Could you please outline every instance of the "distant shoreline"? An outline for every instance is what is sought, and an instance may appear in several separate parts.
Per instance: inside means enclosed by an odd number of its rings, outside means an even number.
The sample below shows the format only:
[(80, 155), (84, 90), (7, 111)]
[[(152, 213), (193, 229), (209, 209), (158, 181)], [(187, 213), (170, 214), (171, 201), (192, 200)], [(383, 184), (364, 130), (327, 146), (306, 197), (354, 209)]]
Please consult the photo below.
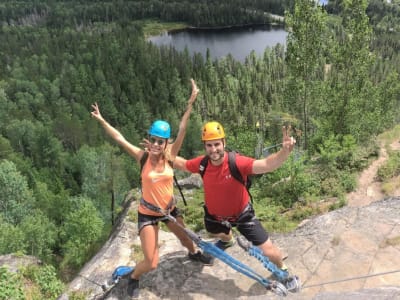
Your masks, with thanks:
[(145, 35), (147, 39), (153, 37), (161, 35), (165, 33), (177, 33), (185, 31), (195, 31), (199, 32), (214, 31), (231, 30), (249, 28), (260, 28), (264, 27), (269, 29), (276, 28), (280, 29), (284, 28), (283, 17), (279, 16), (273, 16), (274, 21), (275, 20), (279, 22), (267, 23), (254, 23), (250, 24), (228, 25), (224, 26), (202, 27), (192, 26), (182, 23), (172, 27), (168, 26), (163, 26), (167, 23), (162, 24), (161, 26), (157, 26), (155, 30), (149, 30)]
[(187, 30), (194, 31), (214, 31), (230, 29), (256, 28), (265, 27), (271, 28), (273, 27), (276, 28), (282, 28), (285, 26), (282, 24), (275, 24), (277, 23), (269, 24), (261, 23), (259, 24), (252, 24), (232, 25), (223, 26), (209, 27), (199, 27), (189, 26), (185, 28), (175, 29), (170, 30), (167, 32), (173, 32), (171, 33), (179, 32)]

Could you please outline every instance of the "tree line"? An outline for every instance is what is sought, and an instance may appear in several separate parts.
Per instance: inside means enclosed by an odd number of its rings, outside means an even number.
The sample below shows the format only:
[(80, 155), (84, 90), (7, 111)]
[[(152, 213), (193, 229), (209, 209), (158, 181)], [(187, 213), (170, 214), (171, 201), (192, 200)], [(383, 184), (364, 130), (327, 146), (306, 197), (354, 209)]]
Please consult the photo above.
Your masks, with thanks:
[[(111, 199), (115, 200), (117, 214), (121, 208), (128, 191), (139, 187), (139, 166), (110, 141), (95, 121), (90, 119), (90, 105), (97, 102), (107, 120), (122, 132), (130, 142), (139, 144), (153, 120), (160, 118), (170, 121), (174, 134), (190, 93), (190, 77), (194, 78), (200, 89), (181, 154), (189, 158), (201, 152), (200, 127), (206, 120), (219, 120), (226, 128), (229, 146), (249, 155), (262, 155), (264, 147), (280, 143), (282, 125), (291, 124), (298, 140), (298, 147), (290, 162), (278, 171), (257, 179), (254, 186), (258, 206), (274, 205), (277, 214), (300, 203), (331, 196), (340, 197), (355, 187), (355, 174), (366, 165), (366, 159), (376, 154), (375, 136), (399, 122), (400, 100), (399, 59), (398, 44), (390, 39), (396, 33), (372, 23), (366, 0), (343, 1), (337, 14), (333, 15), (312, 1), (300, 0), (287, 6), (285, 19), (288, 36), (286, 49), (281, 45), (266, 49), (261, 59), (251, 52), (243, 64), (229, 56), (217, 61), (197, 54), (191, 57), (187, 51), (179, 52), (169, 47), (156, 47), (144, 39), (142, 17), (184, 21), (193, 26), (242, 23), (234, 17), (228, 23), (221, 12), (221, 22), (201, 17), (198, 24), (192, 14), (207, 10), (220, 11), (213, 6), (225, 7), (228, 1), (60, 1), (36, 2), (12, 1), (0, 4), (1, 21), (0, 36), (0, 132), (0, 254), (18, 252), (37, 256), (57, 266), (60, 271), (78, 270), (106, 238), (112, 225)], [(280, 1), (236, 1), (233, 9), (268, 8)], [(142, 12), (158, 8), (164, 15), (147, 14)], [(188, 11), (171, 8), (179, 5), (192, 7)], [(170, 9), (176, 12), (172, 18), (165, 17)], [(279, 183), (282, 178), (291, 178), (285, 184)]]
[(163, 0), (145, 0), (109, 1), (19, 1), (0, 4), (1, 10), (0, 19), (9, 24), (26, 24), (33, 23), (56, 27), (92, 24), (96, 22), (116, 22), (123, 23), (133, 19), (157, 18), (169, 22), (186, 22), (192, 26), (205, 27), (226, 26), (248, 24), (268, 24), (272, 21), (270, 13), (282, 15), (289, 1), (267, 0), (223, 0), (219, 1), (207, 0), (194, 1), (182, 0), (167, 1)]

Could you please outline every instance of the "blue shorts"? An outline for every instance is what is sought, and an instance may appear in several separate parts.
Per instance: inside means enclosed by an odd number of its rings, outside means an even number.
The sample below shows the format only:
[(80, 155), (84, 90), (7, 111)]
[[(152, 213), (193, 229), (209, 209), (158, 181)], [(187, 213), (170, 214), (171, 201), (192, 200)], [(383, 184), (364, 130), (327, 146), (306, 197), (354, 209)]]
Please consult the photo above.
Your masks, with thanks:
[[(142, 228), (148, 225), (158, 225), (158, 222), (162, 222), (166, 223), (170, 220), (165, 216), (157, 216), (142, 214), (138, 211), (138, 230), (140, 234), (140, 232)], [(175, 218), (180, 217), (182, 217), (182, 213), (176, 206), (169, 214)]]
[(204, 206), (205, 215), (204, 220), (205, 227), (207, 231), (213, 234), (223, 233), (228, 234), (231, 230), (232, 227), (237, 227), (238, 231), (249, 241), (253, 243), (253, 245), (258, 246), (262, 244), (267, 241), (269, 237), (267, 231), (263, 227), (259, 220), (255, 217), (255, 213), (253, 208), (251, 204), (249, 203), (240, 215), (236, 218), (231, 218), (228, 220), (222, 220), (215, 216), (209, 214), (206, 207)]

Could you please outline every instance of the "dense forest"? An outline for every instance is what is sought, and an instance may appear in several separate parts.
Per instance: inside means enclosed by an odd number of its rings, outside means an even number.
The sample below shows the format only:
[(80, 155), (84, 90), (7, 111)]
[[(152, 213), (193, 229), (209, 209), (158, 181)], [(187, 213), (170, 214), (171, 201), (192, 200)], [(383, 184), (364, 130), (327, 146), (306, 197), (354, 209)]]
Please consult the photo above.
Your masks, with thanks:
[[(314, 200), (337, 196), (339, 206), (343, 204), (343, 194), (355, 188), (355, 176), (377, 152), (376, 136), (400, 123), (400, 1), (360, 0), (330, 1), (323, 7), (310, 0), (228, 0), (62, 1), (49, 0), (45, 1), (3, 1), (0, 5), (0, 254), (21, 253), (39, 257), (67, 281), (97, 250), (107, 237), (129, 191), (138, 188), (139, 166), (117, 147), (90, 116), (91, 104), (97, 101), (105, 118), (135, 144), (139, 144), (154, 119), (161, 118), (170, 121), (174, 135), (190, 94), (190, 78), (194, 78), (200, 89), (181, 154), (189, 158), (201, 152), (200, 127), (207, 120), (218, 120), (226, 127), (229, 146), (249, 155), (261, 156), (264, 148), (281, 142), (281, 125), (291, 124), (299, 143), (290, 160), (278, 171), (255, 179), (253, 190), (259, 215), (274, 223), (284, 210), (297, 208), (299, 213), (291, 215), (294, 223), (312, 212), (302, 208)], [(193, 27), (214, 27), (272, 23), (271, 14), (285, 15), (285, 27), (288, 32), (287, 45), (266, 49), (261, 59), (251, 52), (244, 63), (237, 62), (230, 56), (221, 60), (180, 52), (168, 47), (157, 47), (146, 41), (143, 26), (156, 20), (162, 22), (182, 22)], [(400, 158), (396, 156), (389, 174), (400, 174)], [(289, 178), (284, 183), (277, 184), (283, 178)]]

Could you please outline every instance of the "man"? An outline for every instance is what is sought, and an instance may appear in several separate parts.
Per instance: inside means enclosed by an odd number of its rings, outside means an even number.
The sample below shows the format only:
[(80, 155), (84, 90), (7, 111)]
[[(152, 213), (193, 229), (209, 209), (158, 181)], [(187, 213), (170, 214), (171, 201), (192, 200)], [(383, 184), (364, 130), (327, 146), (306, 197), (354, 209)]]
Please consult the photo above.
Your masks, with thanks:
[[(225, 150), (226, 144), (224, 129), (220, 123), (214, 121), (204, 124), (202, 131), (202, 139), (208, 161), (207, 167), (203, 175), (203, 180), (205, 203), (204, 207), (205, 213), (204, 221), (206, 230), (220, 239), (215, 245), (224, 250), (233, 245), (233, 236), (231, 228), (235, 226), (242, 235), (255, 246), (259, 247), (265, 255), (279, 268), (285, 269), (281, 252), (270, 240), (268, 234), (259, 221), (255, 216), (246, 187), (231, 175), (228, 162), (228, 156)], [(236, 164), (243, 178), (247, 178), (247, 175), (271, 172), (280, 167), (287, 159), (294, 147), (296, 142), (294, 138), (289, 136), (291, 128), (282, 127), (283, 136), (282, 149), (278, 152), (262, 159), (256, 159), (236, 154)], [(188, 160), (177, 156), (174, 162), (174, 168), (193, 173), (199, 173), (201, 161), (205, 156), (201, 156)]]

